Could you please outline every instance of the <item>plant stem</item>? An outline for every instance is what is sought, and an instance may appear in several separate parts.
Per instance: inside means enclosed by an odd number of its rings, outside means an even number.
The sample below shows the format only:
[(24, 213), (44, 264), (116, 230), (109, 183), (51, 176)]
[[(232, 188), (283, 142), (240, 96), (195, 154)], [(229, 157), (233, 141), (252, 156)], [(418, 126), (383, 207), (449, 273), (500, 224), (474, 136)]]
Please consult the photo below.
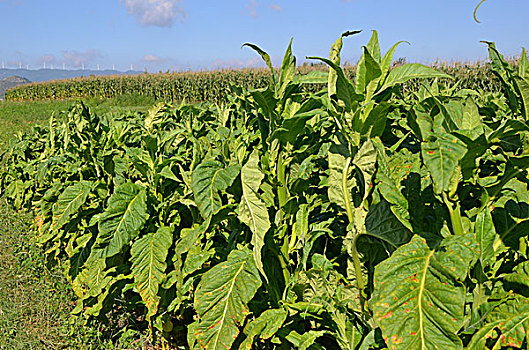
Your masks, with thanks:
[(342, 190), (344, 194), (344, 200), (348, 218), (350, 224), (354, 223), (354, 218), (352, 209), (351, 204), (351, 200), (349, 190), (347, 184), (347, 180), (349, 169), (351, 162), (351, 157), (348, 157), (342, 175)]
[[(363, 310), (365, 307), (364, 289), (365, 287), (362, 274), (362, 268), (358, 252), (356, 246), (357, 240), (359, 235), (356, 231), (353, 236), (352, 241), (351, 255), (353, 262), (356, 278), (356, 283), (360, 293), (360, 299)], [(347, 184), (347, 180), (352, 158), (348, 157), (342, 175), (342, 189), (344, 196), (344, 200), (347, 212), (350, 227), (354, 225), (354, 216), (353, 211), (351, 205), (352, 200), (350, 194)]]
[(460, 212), (460, 207), (458, 202), (455, 203), (455, 209), (452, 205), (447, 196), (445, 192), (443, 192), (442, 195), (443, 196), (443, 200), (448, 209), (454, 234), (455, 235), (462, 235), (465, 233)]
[(281, 219), (283, 216), (283, 209), (282, 207), (286, 204), (287, 200), (287, 191), (285, 181), (286, 181), (285, 176), (285, 165), (283, 162), (283, 160), (281, 152), (279, 152), (277, 164), (277, 178), (280, 185), (278, 188), (278, 192), (279, 202), (281, 214)]

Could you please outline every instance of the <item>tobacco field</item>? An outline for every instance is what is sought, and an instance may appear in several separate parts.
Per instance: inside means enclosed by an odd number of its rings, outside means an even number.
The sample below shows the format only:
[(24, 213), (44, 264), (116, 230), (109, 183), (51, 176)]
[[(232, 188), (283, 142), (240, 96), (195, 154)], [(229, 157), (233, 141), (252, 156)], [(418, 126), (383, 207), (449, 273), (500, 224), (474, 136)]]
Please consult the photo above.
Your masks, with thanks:
[(313, 62), (326, 64), (329, 70), (298, 74), (290, 44), (279, 70), (275, 70), (267, 53), (253, 44), (244, 44), (262, 57), (270, 70), (268, 84), (259, 88), (231, 87), (222, 103), (156, 104), (148, 112), (97, 115), (80, 103), (63, 118), (50, 117), (48, 125), (17, 136), (6, 152), (0, 178), (1, 189), (15, 207), (35, 212), (35, 235), (50, 264), (59, 265), (78, 298), (72, 317), (84, 317), (87, 323), (107, 323), (126, 312), (134, 321), (134, 327), (149, 330), (151, 346), (168, 349), (474, 349), (527, 348), (529, 344), (529, 177), (529, 63), (525, 50), (515, 67), (497, 51), (494, 43), (486, 42), (496, 89), (462, 87), (448, 74), (416, 63), (391, 66), (397, 43), (386, 53), (381, 52), (376, 31), (364, 47), (353, 77), (340, 67), (340, 52), (346, 38), (357, 32), (345, 32), (332, 44), (329, 58), (312, 57)]

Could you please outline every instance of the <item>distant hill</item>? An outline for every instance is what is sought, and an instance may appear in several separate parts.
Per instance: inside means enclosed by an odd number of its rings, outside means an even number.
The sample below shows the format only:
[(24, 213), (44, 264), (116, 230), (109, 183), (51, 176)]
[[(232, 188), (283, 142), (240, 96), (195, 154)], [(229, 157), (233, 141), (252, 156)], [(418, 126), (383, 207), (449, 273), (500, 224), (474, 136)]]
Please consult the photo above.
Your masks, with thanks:
[(25, 78), (33, 82), (40, 82), (45, 81), (67, 79), (92, 75), (96, 76), (117, 75), (123, 74), (127, 75), (144, 73), (140, 71), (130, 71), (122, 72), (114, 70), (73, 70), (51, 69), (40, 69), (36, 70), (20, 69), (0, 69), (0, 79), (12, 76), (17, 76)]
[(17, 76), (8, 76), (10, 77), (0, 78), (0, 99), (3, 99), (6, 90), (13, 87), (24, 84), (31, 83), (31, 81), (23, 77)]

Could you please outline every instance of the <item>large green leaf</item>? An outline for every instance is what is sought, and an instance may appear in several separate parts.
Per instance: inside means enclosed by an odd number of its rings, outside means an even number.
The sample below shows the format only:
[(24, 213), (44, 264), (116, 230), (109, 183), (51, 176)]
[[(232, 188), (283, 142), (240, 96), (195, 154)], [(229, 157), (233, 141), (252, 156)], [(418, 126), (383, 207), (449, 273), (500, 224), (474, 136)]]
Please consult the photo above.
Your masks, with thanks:
[(235, 339), (239, 333), (239, 329), (249, 311), (247, 304), (254, 296), (261, 283), (252, 252), (248, 249), (244, 248), (230, 252), (227, 260), (213, 267), (203, 275), (195, 294), (194, 306), (198, 316), (198, 320), (194, 330), (198, 344), (205, 349), (230, 349)]
[(358, 151), (355, 155), (352, 162), (356, 168), (360, 171), (363, 181), (363, 198), (366, 198), (372, 185), (372, 179), (375, 172), (377, 159), (377, 153), (372, 141), (367, 139), (362, 145)]
[(529, 81), (520, 77), (515, 77), (515, 81), (518, 87), (519, 92), (521, 96), (521, 105), (522, 113), (523, 117), (527, 120), (529, 117)]
[(357, 184), (354, 178), (353, 166), (349, 166), (347, 170), (347, 174), (344, 173), (348, 157), (350, 160), (350, 155), (348, 149), (344, 144), (334, 143), (330, 148), (328, 154), (329, 173), (328, 186), (328, 193), (329, 201), (338, 205), (342, 208), (346, 210), (346, 204), (345, 200), (350, 200), (350, 196), (344, 192), (344, 180), (348, 190)]
[(59, 229), (69, 222), (71, 218), (81, 207), (85, 202), (93, 186), (92, 182), (86, 181), (80, 181), (66, 188), (61, 194), (53, 205), (52, 213), (53, 211), (51, 230), (55, 230)]
[(479, 258), (482, 266), (484, 267), (488, 265), (489, 260), (493, 257), (494, 253), (493, 245), (496, 238), (496, 232), (489, 206), (485, 208), (479, 212), (476, 218), (475, 229), (475, 238), (479, 245)]
[(93, 252), (98, 256), (103, 257), (110, 257), (118, 253), (138, 235), (148, 218), (147, 207), (147, 197), (145, 188), (139, 185), (131, 183), (124, 183), (115, 189), (108, 202), (108, 206), (101, 216), (98, 224), (99, 232)]
[[(504, 347), (515, 348), (524, 348), (528, 345), (529, 329), (529, 300), (525, 298), (508, 300), (497, 307), (487, 317), (487, 322), (474, 335), (467, 348), (473, 350), (492, 349), (499, 349)], [(485, 346), (487, 342), (491, 346)], [(499, 330), (499, 333), (495, 330)]]
[[(397, 218), (404, 226), (410, 230), (412, 230), (410, 220), (409, 203), (405, 196), (402, 194), (401, 187), (399, 180), (395, 178), (395, 171), (390, 167), (389, 160), (387, 156), (383, 145), (379, 139), (375, 139), (373, 143), (377, 149), (378, 157), (378, 169), (376, 174), (377, 188), (380, 193), (391, 205), (391, 209)], [(404, 167), (406, 163), (398, 157), (395, 167)]]
[(319, 57), (306, 57), (309, 59), (317, 59), (323, 61), (331, 67), (330, 72), (334, 72), (336, 74), (335, 78), (330, 76), (329, 80), (336, 79), (334, 85), (329, 85), (329, 98), (336, 98), (346, 109), (347, 110), (351, 110), (354, 101), (359, 101), (363, 100), (363, 96), (356, 93), (353, 82), (346, 77), (344, 72), (340, 66), (334, 62), (328, 59)]
[(276, 97), (280, 98), (284, 96), (285, 90), (289, 83), (291, 83), (294, 78), (296, 71), (296, 58), (292, 54), (292, 48), (291, 50), (292, 43), (292, 39), (291, 39), (288, 47), (285, 53), (280, 71), (279, 77), (278, 88), (276, 88)]
[(390, 71), (380, 89), (378, 89), (378, 92), (381, 92), (396, 85), (404, 83), (412, 79), (421, 78), (447, 78), (452, 79), (452, 77), (444, 73), (438, 71), (432, 68), (419, 64), (412, 63), (400, 66)]
[[(331, 47), (329, 59), (333, 63), (338, 67), (340, 66), (340, 53), (342, 48), (343, 42), (343, 38), (348, 36), (357, 34), (362, 31), (348, 31), (341, 34), (340, 36)], [(338, 70), (330, 69), (328, 75), (328, 96), (331, 97), (337, 93), (338, 79), (341, 80), (340, 84), (344, 84), (342, 80), (346, 77)]]
[(461, 160), (464, 156), (467, 150), (466, 145), (456, 137), (450, 134), (444, 133), (436, 133), (430, 137), (427, 141), (422, 143), (421, 148), (421, 152), (424, 163), (428, 169), (432, 178), (435, 192), (438, 194), (451, 189), (451, 184), (453, 177), (458, 175), (455, 173), (459, 170), (458, 165)]
[(381, 61), (380, 66), (382, 73), (382, 78), (384, 81), (384, 79), (389, 72), (389, 71), (393, 57), (397, 47), (402, 43), (406, 41), (400, 41), (395, 44), (388, 50), (384, 56)]
[(241, 180), (243, 193), (239, 207), (239, 219), (249, 227), (253, 233), (252, 238), (253, 252), (256, 264), (259, 270), (266, 279), (261, 256), (261, 251), (264, 245), (264, 239), (266, 234), (270, 227), (269, 215), (265, 204), (260, 198), (258, 191), (264, 176), (259, 167), (259, 153), (255, 150), (250, 156), (247, 162), (243, 167), (241, 171)]
[(222, 204), (221, 198), (219, 192), (227, 189), (233, 182), (238, 175), (240, 170), (240, 166), (236, 165), (225, 167), (223, 163), (215, 160), (206, 160), (199, 165), (192, 173), (192, 182), (191, 186), (195, 197), (195, 200), (202, 216), (206, 219), (217, 212), (221, 208)]
[(379, 43), (378, 33), (376, 30), (372, 30), (372, 35), (366, 47), (369, 51), (371, 55), (375, 60), (378, 63), (382, 62), (381, 61), (381, 51)]
[(160, 297), (157, 295), (159, 287), (165, 276), (166, 262), (168, 251), (172, 244), (172, 232), (170, 227), (165, 226), (159, 228), (156, 232), (152, 232), (139, 239), (132, 245), (131, 252), (132, 272), (137, 289), (148, 310), (147, 317), (149, 318), (156, 314)]
[(380, 326), (388, 347), (396, 349), (462, 349), (462, 343), (456, 333), (463, 326), (466, 291), (462, 283), (476, 256), (477, 245), (472, 235), (454, 236), (447, 238), (435, 249), (431, 249), (424, 238), (416, 235), (412, 238), (411, 242), (398, 248), (390, 257), (375, 268), (375, 289), (371, 301), (373, 308), (375, 321)]
[(378, 62), (372, 56), (368, 49), (364, 48), (363, 54), (357, 67), (355, 83), (355, 89), (358, 94), (362, 94), (366, 93), (366, 89), (371, 81), (375, 80), (381, 76), (382, 72)]
[(382, 201), (376, 204), (371, 207), (366, 217), (365, 224), (366, 235), (379, 239), (387, 245), (390, 250), (396, 249), (403, 244), (407, 243), (410, 239), (411, 235), (410, 231), (393, 215), (387, 202), (386, 201)]
[(246, 46), (249, 47), (257, 52), (262, 58), (264, 60), (270, 71), (272, 76), (271, 84), (274, 86), (276, 85), (276, 81), (277, 79), (275, 71), (273, 67), (272, 62), (269, 55), (263, 50), (256, 45), (250, 43), (246, 43), (242, 45), (242, 47)]

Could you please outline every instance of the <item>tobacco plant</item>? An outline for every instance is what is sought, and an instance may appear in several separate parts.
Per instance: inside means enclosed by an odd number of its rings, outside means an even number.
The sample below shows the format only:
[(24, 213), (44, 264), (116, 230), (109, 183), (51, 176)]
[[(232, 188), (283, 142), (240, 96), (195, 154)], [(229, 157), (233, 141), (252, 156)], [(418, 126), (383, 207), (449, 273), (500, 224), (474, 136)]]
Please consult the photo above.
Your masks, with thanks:
[[(529, 63), (524, 51), (517, 71), (488, 43), (492, 70), (500, 79), (502, 93), (459, 89), (448, 75), (416, 63), (391, 67), (397, 44), (382, 56), (376, 31), (364, 48), (352, 81), (339, 64), (343, 39), (358, 31), (343, 33), (331, 47), (330, 58), (314, 58), (327, 64), (330, 70), (298, 75), (290, 42), (279, 70), (273, 68), (268, 54), (256, 45), (246, 44), (263, 58), (269, 68), (270, 83), (258, 89), (233, 88), (223, 104), (157, 104), (147, 113), (96, 116), (81, 103), (63, 116), (51, 117), (48, 127), (15, 138), (5, 156), (6, 164), (1, 176), (2, 190), (16, 207), (35, 210), (36, 236), (51, 263), (60, 264), (79, 299), (73, 315), (82, 315), (90, 322), (106, 322), (119, 312), (133, 311), (137, 328), (150, 330), (152, 342), (197, 349), (344, 349), (527, 348), (529, 322), (527, 237), (529, 221), (528, 148)], [(420, 87), (411, 93), (402, 90), (412, 79)], [(307, 84), (325, 84), (324, 90), (310, 93)]]

